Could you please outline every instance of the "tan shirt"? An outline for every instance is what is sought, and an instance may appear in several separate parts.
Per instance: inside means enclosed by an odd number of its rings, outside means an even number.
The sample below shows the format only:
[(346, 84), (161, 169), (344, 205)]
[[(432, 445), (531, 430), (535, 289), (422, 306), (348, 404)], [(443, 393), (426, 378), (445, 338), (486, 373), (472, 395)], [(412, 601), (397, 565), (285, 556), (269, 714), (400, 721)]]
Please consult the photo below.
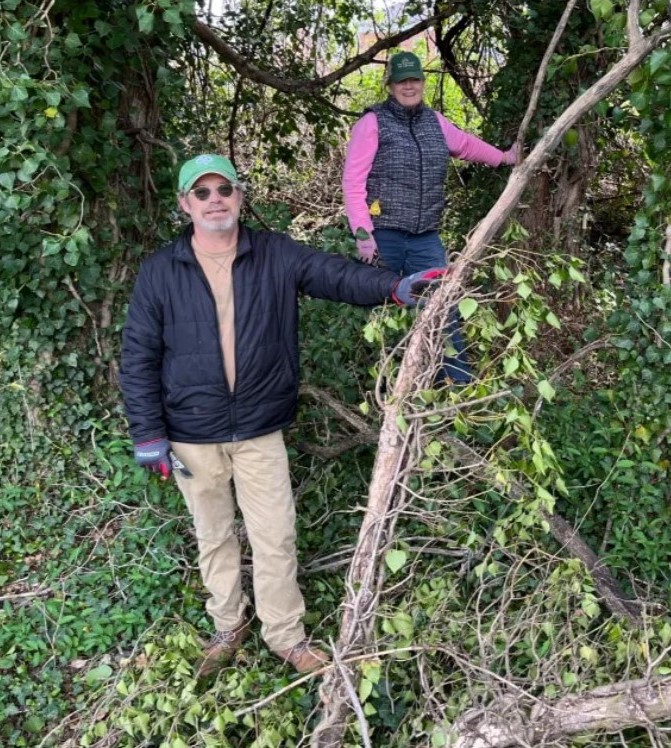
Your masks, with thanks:
[(232, 265), (236, 255), (236, 249), (223, 253), (210, 253), (199, 250), (194, 244), (194, 253), (205, 274), (210, 286), (215, 301), (226, 379), (231, 390), (235, 388), (235, 342), (234, 319), (234, 300), (232, 280)]

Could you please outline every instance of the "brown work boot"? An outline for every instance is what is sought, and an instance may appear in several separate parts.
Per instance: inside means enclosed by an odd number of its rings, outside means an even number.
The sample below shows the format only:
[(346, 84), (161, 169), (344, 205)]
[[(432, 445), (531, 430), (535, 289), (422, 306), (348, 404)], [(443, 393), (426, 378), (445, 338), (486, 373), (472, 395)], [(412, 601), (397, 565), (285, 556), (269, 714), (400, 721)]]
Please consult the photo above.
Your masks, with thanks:
[(329, 664), (330, 660), (329, 656), (322, 650), (311, 645), (309, 639), (305, 639), (300, 642), (289, 649), (276, 651), (276, 655), (293, 666), (298, 673), (307, 673)]
[(232, 630), (217, 631), (205, 647), (203, 658), (198, 665), (197, 676), (202, 677), (207, 676), (232, 659), (235, 654), (249, 634), (250, 622), (246, 617)]

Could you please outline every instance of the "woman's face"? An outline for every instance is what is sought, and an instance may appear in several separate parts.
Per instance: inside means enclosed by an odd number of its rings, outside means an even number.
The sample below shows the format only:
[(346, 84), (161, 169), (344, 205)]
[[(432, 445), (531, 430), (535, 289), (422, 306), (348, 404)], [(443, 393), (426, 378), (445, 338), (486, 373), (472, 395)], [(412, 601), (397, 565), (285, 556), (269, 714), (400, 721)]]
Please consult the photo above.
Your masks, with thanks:
[(422, 102), (425, 83), (422, 79), (409, 78), (397, 83), (389, 82), (388, 88), (391, 95), (398, 103), (405, 107), (414, 107), (418, 105)]

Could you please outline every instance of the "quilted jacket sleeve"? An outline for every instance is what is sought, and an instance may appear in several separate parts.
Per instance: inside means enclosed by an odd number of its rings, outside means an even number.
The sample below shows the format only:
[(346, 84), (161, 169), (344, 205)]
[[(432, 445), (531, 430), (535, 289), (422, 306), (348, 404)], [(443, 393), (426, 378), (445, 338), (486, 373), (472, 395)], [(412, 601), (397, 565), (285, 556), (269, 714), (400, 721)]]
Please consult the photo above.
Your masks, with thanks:
[(141, 267), (130, 301), (127, 318), (123, 333), (120, 380), (131, 436), (136, 443), (167, 436), (163, 416), (161, 382), (161, 371), (163, 356), (163, 311), (149, 263), (145, 263)]
[(317, 251), (299, 243), (287, 236), (284, 240), (285, 244), (283, 251), (285, 257), (292, 256), (295, 264), (296, 282), (298, 290), (312, 297), (347, 303), (362, 306), (373, 306), (381, 304), (391, 298), (391, 291), (400, 278), (395, 273), (348, 259), (340, 255)]

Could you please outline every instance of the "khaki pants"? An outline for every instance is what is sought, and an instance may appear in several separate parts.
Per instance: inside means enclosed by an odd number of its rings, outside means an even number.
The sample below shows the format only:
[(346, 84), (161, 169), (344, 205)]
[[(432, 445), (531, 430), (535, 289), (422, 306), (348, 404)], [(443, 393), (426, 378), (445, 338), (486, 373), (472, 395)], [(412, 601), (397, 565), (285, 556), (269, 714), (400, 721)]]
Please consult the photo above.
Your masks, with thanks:
[(216, 630), (231, 630), (239, 623), (248, 601), (241, 591), (240, 547), (234, 532), (235, 505), (231, 484), (235, 485), (235, 497), (243, 517), (253, 555), (253, 582), (256, 611), (262, 623), (262, 636), (270, 648), (275, 651), (291, 648), (305, 637), (302, 619), (306, 609), (297, 582), (295, 510), (289, 475), (288, 459), (281, 431), (244, 441), (212, 444), (172, 443), (173, 450), (194, 476), (188, 479), (176, 472), (175, 478), (193, 518), (199, 550), (199, 565), (203, 581), (211, 596), (207, 602), (207, 609), (214, 621)]

